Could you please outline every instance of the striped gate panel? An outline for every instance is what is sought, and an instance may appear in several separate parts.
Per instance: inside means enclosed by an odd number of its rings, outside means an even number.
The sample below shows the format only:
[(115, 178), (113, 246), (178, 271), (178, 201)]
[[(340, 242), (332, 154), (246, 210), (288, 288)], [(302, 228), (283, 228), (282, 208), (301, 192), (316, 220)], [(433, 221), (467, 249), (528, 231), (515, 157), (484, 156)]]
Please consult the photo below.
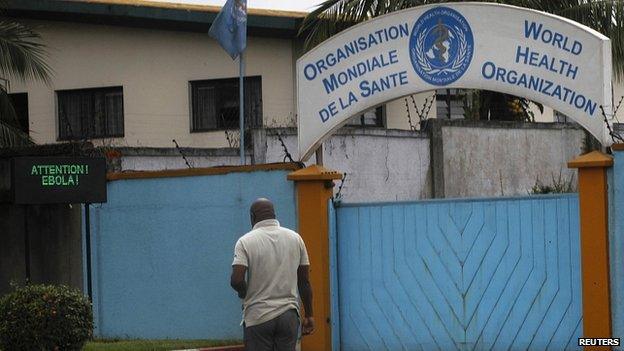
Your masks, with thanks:
[(344, 205), (336, 209), (338, 298), (340, 350), (553, 350), (576, 349), (577, 338), (581, 335), (581, 301), (578, 202), (577, 195), (561, 195), (524, 198), (442, 201), (369, 205)]

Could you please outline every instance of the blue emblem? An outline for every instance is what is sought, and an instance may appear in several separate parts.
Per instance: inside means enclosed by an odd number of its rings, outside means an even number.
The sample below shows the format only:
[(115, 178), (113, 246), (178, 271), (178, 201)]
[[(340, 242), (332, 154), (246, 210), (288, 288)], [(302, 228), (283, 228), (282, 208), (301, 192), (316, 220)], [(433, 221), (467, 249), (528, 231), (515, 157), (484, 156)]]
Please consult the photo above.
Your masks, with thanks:
[(472, 31), (467, 21), (459, 12), (447, 7), (436, 7), (424, 13), (416, 22), (413, 28), (410, 39), (410, 55), (413, 66), (418, 75), (426, 82), (433, 85), (440, 86), (451, 84), (463, 76), (472, 61), (474, 48), (474, 40)]

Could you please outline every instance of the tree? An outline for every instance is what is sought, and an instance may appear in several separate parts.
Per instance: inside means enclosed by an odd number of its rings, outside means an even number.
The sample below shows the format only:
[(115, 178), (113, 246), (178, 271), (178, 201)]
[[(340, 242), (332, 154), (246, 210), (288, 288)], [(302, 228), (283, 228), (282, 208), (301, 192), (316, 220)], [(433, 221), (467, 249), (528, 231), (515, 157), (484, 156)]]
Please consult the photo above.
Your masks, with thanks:
[(4, 18), (0, 20), (0, 79), (6, 84), (0, 84), (0, 147), (30, 145), (32, 142), (27, 134), (22, 132), (19, 128), (15, 111), (10, 101), (7, 84), (11, 79), (23, 81), (32, 80), (49, 83), (52, 70), (46, 62), (47, 55), (45, 47), (40, 41), (41, 36), (28, 26), (18, 23), (13, 20)]
[[(481, 1), (501, 3), (530, 8), (554, 14), (571, 19), (599, 31), (611, 39), (614, 73), (617, 78), (624, 78), (624, 0), (500, 0), (496, 1), (480, 0)], [(416, 6), (429, 4), (451, 2), (447, 0), (326, 0), (316, 9), (306, 16), (300, 29), (300, 34), (305, 36), (304, 48), (308, 50), (337, 33), (353, 25), (378, 16)], [(527, 107), (530, 102), (525, 99), (506, 94), (488, 91), (477, 91), (473, 96), (473, 104), (478, 106), (472, 117), (484, 119), (488, 117), (499, 120), (514, 119), (530, 120), (532, 117)], [(544, 108), (538, 105), (539, 110)]]

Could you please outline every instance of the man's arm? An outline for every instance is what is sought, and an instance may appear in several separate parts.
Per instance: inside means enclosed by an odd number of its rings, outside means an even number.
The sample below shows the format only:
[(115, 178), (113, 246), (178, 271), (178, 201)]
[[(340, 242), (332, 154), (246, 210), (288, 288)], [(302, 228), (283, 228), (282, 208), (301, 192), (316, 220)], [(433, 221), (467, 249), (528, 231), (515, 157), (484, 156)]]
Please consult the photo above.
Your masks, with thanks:
[(313, 316), (313, 298), (312, 287), (309, 280), (309, 265), (300, 265), (297, 272), (298, 280), (298, 290), (304, 306), (305, 314), (303, 321), (302, 331), (303, 335), (308, 335), (313, 333), (315, 328), (315, 324)]
[(247, 267), (243, 265), (232, 265), (232, 271), (230, 284), (233, 289), (237, 291), (239, 298), (244, 299), (246, 295), (247, 291), (247, 284), (245, 278)]

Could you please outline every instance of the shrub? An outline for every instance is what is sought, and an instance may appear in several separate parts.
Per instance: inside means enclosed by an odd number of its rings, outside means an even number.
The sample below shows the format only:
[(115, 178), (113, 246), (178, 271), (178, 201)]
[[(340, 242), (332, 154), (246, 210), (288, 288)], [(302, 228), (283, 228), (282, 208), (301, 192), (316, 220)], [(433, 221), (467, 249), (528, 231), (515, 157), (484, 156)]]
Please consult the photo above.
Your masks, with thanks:
[(27, 285), (23, 287), (16, 287), (14, 291), (0, 299), (0, 350), (10, 351), (33, 350), (81, 350), (87, 340), (92, 337), (93, 321), (90, 302), (78, 291), (65, 286), (41, 285)]
[(574, 175), (572, 175), (567, 179), (564, 177), (562, 177), (562, 171), (560, 170), (558, 178), (555, 178), (554, 173), (552, 176), (552, 183), (549, 185), (544, 184), (537, 178), (535, 184), (529, 193), (532, 194), (548, 194), (571, 193), (576, 192), (574, 179)]

